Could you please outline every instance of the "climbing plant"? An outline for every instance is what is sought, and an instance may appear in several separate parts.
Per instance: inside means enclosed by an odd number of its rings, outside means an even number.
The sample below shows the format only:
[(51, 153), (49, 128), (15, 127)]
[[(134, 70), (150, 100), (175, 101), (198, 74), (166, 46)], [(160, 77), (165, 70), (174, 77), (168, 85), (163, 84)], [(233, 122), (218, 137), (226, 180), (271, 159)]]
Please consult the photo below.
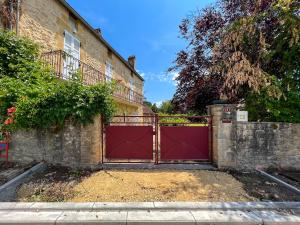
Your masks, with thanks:
[[(47, 128), (53, 126), (63, 126), (65, 119), (72, 119), (76, 122), (84, 124), (92, 122), (95, 115), (102, 114), (107, 122), (112, 117), (115, 110), (114, 102), (111, 96), (113, 89), (112, 85), (104, 84), (99, 84), (91, 86), (82, 85), (80, 79), (64, 80), (58, 79), (52, 75), (51, 70), (44, 65), (39, 60), (39, 46), (27, 39), (22, 37), (17, 37), (12, 33), (4, 31), (0, 31), (0, 121), (3, 125), (1, 129), (34, 128)], [(7, 109), (12, 107), (16, 108), (10, 117), (14, 123), (4, 124), (8, 118)], [(81, 74), (75, 74), (74, 77), (78, 77)]]

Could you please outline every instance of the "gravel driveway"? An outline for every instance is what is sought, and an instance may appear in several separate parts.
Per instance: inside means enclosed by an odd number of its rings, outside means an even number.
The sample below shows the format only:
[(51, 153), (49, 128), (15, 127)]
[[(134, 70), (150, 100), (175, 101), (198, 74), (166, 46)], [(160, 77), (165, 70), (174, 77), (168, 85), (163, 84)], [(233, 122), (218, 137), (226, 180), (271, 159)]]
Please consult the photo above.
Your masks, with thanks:
[(242, 184), (235, 179), (230, 175), (226, 173), (213, 171), (114, 171), (110, 171), (101, 171), (96, 173), (85, 179), (74, 187), (76, 195), (68, 201), (80, 202), (85, 201), (111, 201), (115, 202), (132, 201), (244, 201), (255, 200), (249, 197), (242, 187)]
[(32, 180), (22, 185), (18, 191), (18, 201), (44, 201), (55, 202), (60, 201), (89, 202), (93, 201), (106, 202), (129, 202), (162, 201), (210, 201), (214, 202), (245, 201), (300, 201), (300, 197), (254, 173), (229, 172), (197, 170), (172, 170), (168, 171), (162, 170), (103, 170), (95, 172), (84, 170), (76, 170), (60, 167), (50, 167), (49, 169)]

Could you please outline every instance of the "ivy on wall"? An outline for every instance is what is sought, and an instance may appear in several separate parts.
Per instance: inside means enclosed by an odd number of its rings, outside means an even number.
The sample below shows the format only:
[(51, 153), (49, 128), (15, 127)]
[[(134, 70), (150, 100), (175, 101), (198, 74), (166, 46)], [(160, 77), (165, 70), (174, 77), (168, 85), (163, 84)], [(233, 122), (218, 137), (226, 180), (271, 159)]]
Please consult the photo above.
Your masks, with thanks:
[[(103, 115), (105, 120), (109, 122), (115, 111), (115, 105), (111, 95), (113, 87), (107, 84), (99, 84), (91, 86), (83, 85), (78, 78), (81, 74), (76, 74), (73, 80), (61, 80), (52, 75), (51, 70), (44, 65), (39, 60), (39, 46), (25, 38), (16, 36), (12, 33), (5, 31), (0, 31), (0, 121), (2, 130), (8, 130), (22, 128), (48, 128), (54, 126), (63, 126), (65, 119), (71, 119), (82, 124), (87, 124), (92, 122), (94, 117), (99, 114)], [(7, 110), (12, 107), (16, 110), (9, 116)], [(9, 119), (10, 123), (4, 123)]]

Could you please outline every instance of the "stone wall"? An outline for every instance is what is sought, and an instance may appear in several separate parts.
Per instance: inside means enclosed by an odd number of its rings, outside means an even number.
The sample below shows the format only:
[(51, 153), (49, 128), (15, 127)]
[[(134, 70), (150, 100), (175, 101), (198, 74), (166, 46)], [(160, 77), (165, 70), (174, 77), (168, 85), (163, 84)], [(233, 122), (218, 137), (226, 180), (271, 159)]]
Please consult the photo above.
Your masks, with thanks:
[[(252, 170), (258, 168), (271, 169), (295, 170), (300, 171), (300, 124), (283, 123), (249, 122), (237, 122), (233, 120), (231, 123), (222, 123), (222, 112), (224, 106), (228, 107), (237, 108), (235, 106), (225, 105), (211, 106), (209, 111), (212, 116), (213, 146), (213, 163), (220, 168), (230, 168), (240, 170)], [(44, 160), (51, 163), (55, 163), (75, 167), (89, 167), (101, 163), (102, 157), (102, 127), (100, 117), (96, 117), (93, 124), (85, 126), (77, 124), (67, 121), (63, 129), (34, 130), (22, 130), (13, 134), (9, 154), (10, 160), (14, 161), (29, 162), (33, 160), (40, 161)]]
[(242, 122), (222, 123), (221, 116), (222, 108), (225, 106), (216, 105), (218, 106), (212, 106), (211, 113), (214, 115), (213, 120), (213, 156), (214, 163), (218, 165), (219, 168), (232, 168), (242, 170), (252, 170), (256, 168), (294, 170), (300, 170), (300, 124), (265, 122)]
[(30, 162), (33, 160), (42, 161), (74, 167), (89, 167), (101, 163), (102, 145), (101, 121), (100, 116), (94, 119), (94, 123), (86, 126), (67, 121), (62, 129), (55, 128), (46, 130), (22, 130), (18, 131), (12, 135), (12, 141), (10, 145), (9, 157), (10, 161), (21, 162)]

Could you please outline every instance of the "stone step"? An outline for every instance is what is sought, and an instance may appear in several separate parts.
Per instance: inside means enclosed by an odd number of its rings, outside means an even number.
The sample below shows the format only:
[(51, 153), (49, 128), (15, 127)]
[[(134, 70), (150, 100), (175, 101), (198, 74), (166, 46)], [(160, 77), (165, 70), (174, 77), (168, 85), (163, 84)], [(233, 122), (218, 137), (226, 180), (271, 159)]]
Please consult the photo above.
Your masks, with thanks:
[(164, 163), (156, 165), (153, 163), (105, 163), (101, 165), (101, 168), (106, 169), (149, 169), (154, 170), (152, 169), (163, 170), (216, 170), (216, 167), (209, 163), (203, 163)]

